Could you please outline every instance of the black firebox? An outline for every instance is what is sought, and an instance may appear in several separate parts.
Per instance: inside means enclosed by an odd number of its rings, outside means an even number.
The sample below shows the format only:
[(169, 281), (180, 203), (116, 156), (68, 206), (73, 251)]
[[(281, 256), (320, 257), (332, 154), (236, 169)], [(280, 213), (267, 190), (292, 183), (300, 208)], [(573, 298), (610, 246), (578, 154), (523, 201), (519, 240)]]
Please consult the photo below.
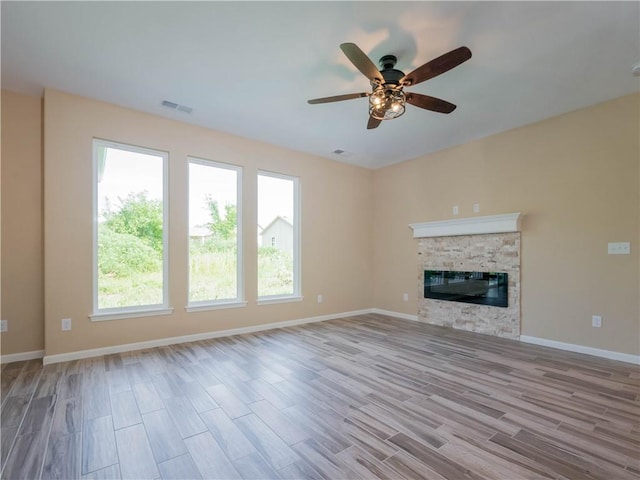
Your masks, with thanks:
[(424, 298), (428, 298), (485, 305), (500, 307), (508, 307), (508, 273), (492, 272), (452, 271), (438, 270), (424, 270)]

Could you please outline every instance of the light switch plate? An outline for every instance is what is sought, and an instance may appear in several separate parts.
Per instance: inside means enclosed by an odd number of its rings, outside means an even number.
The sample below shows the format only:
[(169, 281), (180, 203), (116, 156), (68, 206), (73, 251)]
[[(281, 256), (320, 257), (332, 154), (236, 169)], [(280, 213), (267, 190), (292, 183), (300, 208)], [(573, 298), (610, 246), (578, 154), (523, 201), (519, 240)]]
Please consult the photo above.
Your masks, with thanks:
[(630, 242), (608, 242), (608, 254), (630, 254)]

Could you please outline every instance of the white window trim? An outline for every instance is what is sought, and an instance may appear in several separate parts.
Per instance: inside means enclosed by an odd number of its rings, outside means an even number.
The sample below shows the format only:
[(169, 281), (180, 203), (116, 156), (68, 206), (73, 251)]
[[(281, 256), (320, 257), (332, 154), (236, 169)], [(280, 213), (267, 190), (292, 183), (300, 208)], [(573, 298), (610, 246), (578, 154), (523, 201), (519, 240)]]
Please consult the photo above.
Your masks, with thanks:
[(267, 296), (261, 297), (257, 300), (256, 305), (266, 305), (284, 303), (301, 302), (305, 298), (302, 296), (297, 296), (289, 295), (287, 296)]
[[(187, 298), (187, 305), (184, 309), (188, 312), (243, 307), (248, 303), (245, 301), (244, 274), (243, 241), (243, 203), (242, 205), (243, 193), (242, 187), (243, 181), (243, 167), (238, 165), (210, 160), (197, 157), (188, 156), (188, 165), (192, 164), (197, 164), (205, 166), (231, 170), (236, 172), (236, 199), (237, 231), (236, 235), (237, 243), (237, 259), (236, 281), (237, 287), (236, 298), (216, 300), (194, 301), (189, 300), (190, 290), (190, 272), (188, 273)], [(189, 244), (187, 241), (187, 258), (189, 258)]]
[[(169, 293), (168, 289), (169, 283), (169, 209), (168, 174), (168, 152), (117, 142), (93, 138), (92, 153), (93, 170), (92, 175), (92, 204), (93, 226), (93, 313), (88, 317), (93, 321), (114, 320), (119, 319), (169, 314), (174, 310), (169, 307)], [(97, 213), (98, 199), (98, 176), (97, 147), (111, 148), (161, 157), (163, 164), (163, 285), (162, 293), (163, 302), (159, 304), (103, 309), (98, 309), (98, 217)]]
[(193, 302), (188, 305), (185, 309), (186, 312), (195, 312), (215, 310), (237, 308), (242, 308), (248, 306), (246, 301), (234, 301), (222, 301), (200, 302)]
[[(263, 170), (258, 170), (257, 175), (261, 175), (293, 181), (293, 256), (293, 293), (284, 295), (258, 296), (257, 301), (257, 305), (291, 302), (300, 301), (303, 299), (302, 292), (301, 267), (301, 247), (302, 243), (301, 238), (301, 206), (300, 183), (299, 177), (280, 173)], [(260, 208), (256, 205), (256, 211)], [(257, 200), (259, 195), (256, 195)]]
[(149, 308), (147, 309), (134, 310), (116, 309), (103, 309), (103, 313), (93, 314), (88, 317), (94, 322), (115, 320), (144, 317), (168, 315), (173, 313), (174, 309), (172, 308)]

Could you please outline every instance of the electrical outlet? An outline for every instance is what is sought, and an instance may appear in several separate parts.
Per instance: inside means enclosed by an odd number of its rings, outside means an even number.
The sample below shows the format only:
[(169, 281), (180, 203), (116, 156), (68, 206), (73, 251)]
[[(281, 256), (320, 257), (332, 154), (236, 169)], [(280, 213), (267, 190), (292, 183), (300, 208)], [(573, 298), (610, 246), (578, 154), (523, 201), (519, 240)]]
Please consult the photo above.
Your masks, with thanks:
[(70, 318), (63, 318), (61, 322), (61, 327), (63, 331), (70, 331), (72, 328), (72, 323)]
[(452, 212), (453, 210), (453, 215), (458, 215), (459, 213), (459, 208), (456, 204), (456, 206), (453, 206)]
[(602, 317), (598, 315), (593, 315), (592, 318), (592, 327), (597, 328), (601, 328), (602, 326)]
[(630, 254), (630, 242), (609, 242), (608, 245), (608, 254)]
[(318, 294), (317, 297), (317, 303), (322, 303), (323, 301), (323, 296), (322, 294)]
[(473, 203), (473, 212), (475, 213), (479, 213), (480, 211), (480, 205), (479, 203), (475, 203), (474, 205)]
[(403, 293), (403, 301), (408, 301), (409, 297), (408, 293)]
[(8, 330), (8, 320), (0, 320), (0, 332), (7, 332)]

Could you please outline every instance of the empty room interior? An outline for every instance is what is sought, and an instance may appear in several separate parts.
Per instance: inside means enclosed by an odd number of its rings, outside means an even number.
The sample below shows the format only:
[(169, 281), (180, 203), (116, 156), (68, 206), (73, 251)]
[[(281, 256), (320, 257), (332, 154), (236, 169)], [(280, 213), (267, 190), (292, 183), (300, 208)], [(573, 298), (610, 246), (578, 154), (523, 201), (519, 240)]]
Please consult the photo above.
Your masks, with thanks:
[(0, 167), (1, 471), (2, 479), (630, 479), (640, 476), (640, 2), (367, 2), (0, 2), (1, 9), (1, 163)]

